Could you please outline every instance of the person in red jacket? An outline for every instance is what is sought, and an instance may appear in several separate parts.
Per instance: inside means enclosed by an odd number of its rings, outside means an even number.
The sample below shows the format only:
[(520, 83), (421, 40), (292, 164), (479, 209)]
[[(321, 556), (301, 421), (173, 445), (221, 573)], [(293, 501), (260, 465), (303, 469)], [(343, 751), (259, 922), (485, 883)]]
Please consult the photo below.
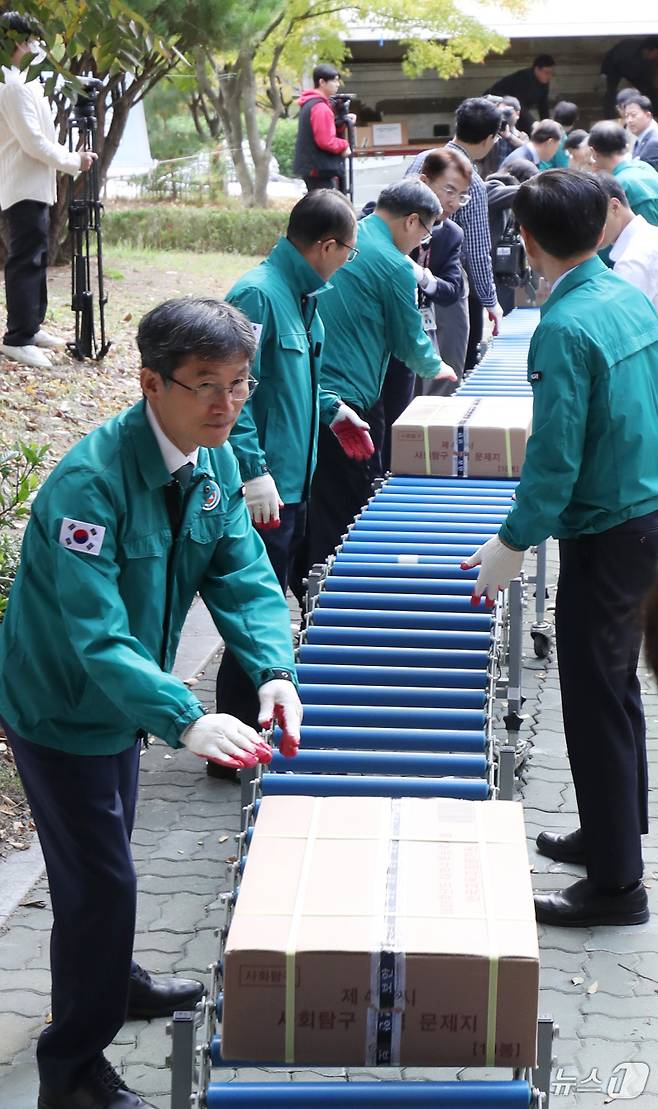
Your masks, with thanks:
[(351, 153), (349, 142), (337, 132), (344, 130), (344, 125), (337, 125), (331, 99), (338, 91), (342, 79), (334, 66), (322, 63), (313, 69), (313, 89), (303, 91), (299, 100), (300, 110), (293, 171), (305, 181), (308, 190), (320, 188), (338, 188), (344, 175), (344, 161)]

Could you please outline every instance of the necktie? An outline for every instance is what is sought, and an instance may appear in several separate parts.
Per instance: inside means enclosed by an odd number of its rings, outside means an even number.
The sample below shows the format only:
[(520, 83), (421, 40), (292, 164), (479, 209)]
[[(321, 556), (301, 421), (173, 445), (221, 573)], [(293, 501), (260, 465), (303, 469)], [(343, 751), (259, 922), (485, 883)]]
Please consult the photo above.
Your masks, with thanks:
[(194, 467), (192, 462), (188, 462), (172, 473), (172, 481), (165, 488), (165, 501), (173, 536), (177, 536), (181, 519), (184, 499), (186, 491), (189, 486)]
[(178, 481), (184, 493), (185, 493), (190, 483), (194, 467), (193, 462), (187, 462), (174, 472), (173, 472), (172, 476)]

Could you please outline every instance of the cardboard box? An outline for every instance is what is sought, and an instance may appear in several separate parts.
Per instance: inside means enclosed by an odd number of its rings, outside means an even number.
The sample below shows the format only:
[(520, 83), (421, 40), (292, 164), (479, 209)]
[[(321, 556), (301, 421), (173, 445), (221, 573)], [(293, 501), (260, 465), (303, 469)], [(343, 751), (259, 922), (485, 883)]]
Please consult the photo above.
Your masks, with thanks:
[(355, 127), (355, 134), (356, 148), (388, 147), (408, 144), (408, 126), (406, 120), (374, 123)]
[(535, 1064), (539, 966), (536, 929), (522, 811), (518, 803), (437, 799), (265, 797), (261, 804), (225, 952), (222, 1050), (225, 1060), (326, 1065), (523, 1066)]
[(392, 472), (396, 474), (497, 478), (518, 478), (524, 461), (527, 442), (532, 429), (532, 397), (433, 397), (416, 397), (392, 426)]

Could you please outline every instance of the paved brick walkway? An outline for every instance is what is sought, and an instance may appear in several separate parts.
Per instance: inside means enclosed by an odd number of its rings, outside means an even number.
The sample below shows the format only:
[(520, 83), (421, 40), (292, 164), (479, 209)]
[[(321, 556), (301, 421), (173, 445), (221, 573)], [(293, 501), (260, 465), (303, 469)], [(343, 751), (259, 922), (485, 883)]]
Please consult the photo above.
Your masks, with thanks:
[[(658, 1102), (658, 932), (657, 928), (658, 836), (655, 825), (645, 848), (646, 880), (654, 914), (647, 925), (632, 929), (573, 930), (541, 928), (542, 1010), (558, 1019), (562, 1034), (556, 1045), (552, 1108), (599, 1109), (614, 1093), (623, 1076), (618, 1066), (626, 1062), (626, 1082), (634, 1081), (638, 1090), (649, 1070), (645, 1091), (632, 1102), (639, 1109), (654, 1109)], [(239, 787), (207, 778), (201, 762), (185, 751), (173, 755), (159, 742), (143, 756), (140, 801), (133, 844), (140, 879), (136, 956), (149, 970), (204, 976), (216, 952), (214, 929), (220, 921), (219, 894), (227, 888), (225, 862), (234, 852), (233, 836), (239, 828)], [(42, 879), (0, 933), (0, 1106), (4, 1109), (36, 1109), (35, 1039), (49, 1010), (48, 940), (50, 917), (47, 885)], [(535, 742), (522, 791), (536, 888), (555, 888), (583, 874), (542, 858), (534, 852), (534, 838), (541, 828), (568, 829), (574, 826), (575, 801), (566, 763), (555, 662), (536, 661), (528, 638), (525, 663), (526, 735), (532, 730)], [(128, 1023), (108, 1053), (129, 1083), (164, 1109), (169, 1109), (169, 1072), (164, 1063), (169, 1047), (164, 1021)], [(650, 774), (655, 784), (658, 758), (658, 693), (646, 672), (643, 678), (649, 727)], [(267, 1073), (272, 1082), (342, 1076), (342, 1070), (313, 1073), (286, 1070)], [(211, 704), (216, 661), (194, 690)], [(451, 1072), (406, 1070), (403, 1078), (447, 1077)], [(263, 1071), (240, 1071), (240, 1078), (263, 1077)], [(366, 1070), (350, 1074), (357, 1081), (370, 1076)], [(656, 787), (650, 810), (656, 817)], [(556, 568), (552, 551), (552, 581)]]

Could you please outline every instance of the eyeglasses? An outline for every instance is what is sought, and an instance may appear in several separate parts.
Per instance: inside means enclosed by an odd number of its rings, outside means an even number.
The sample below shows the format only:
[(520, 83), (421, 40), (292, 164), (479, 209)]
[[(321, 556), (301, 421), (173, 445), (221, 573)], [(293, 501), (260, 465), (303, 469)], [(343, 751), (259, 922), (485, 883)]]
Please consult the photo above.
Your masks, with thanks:
[(351, 262), (359, 255), (359, 251), (355, 246), (351, 246), (336, 238), (332, 237), (318, 241), (321, 243), (330, 242), (335, 242), (348, 250), (346, 262)]
[(418, 215), (419, 222), (428, 235), (422, 240), (421, 245), (427, 245), (431, 242), (432, 236), (432, 228), (428, 228), (422, 219)]
[(209, 382), (203, 383), (196, 387), (189, 386), (172, 377), (169, 380), (195, 395), (195, 399), (201, 404), (208, 405), (220, 399), (225, 393), (233, 400), (240, 402), (245, 401), (253, 395), (258, 384), (258, 380), (251, 376), (234, 382), (231, 386), (225, 387)]
[(460, 193), (452, 186), (448, 184), (438, 186), (447, 198), (451, 200), (458, 198), (459, 207), (464, 207), (471, 201), (471, 197), (469, 193)]

